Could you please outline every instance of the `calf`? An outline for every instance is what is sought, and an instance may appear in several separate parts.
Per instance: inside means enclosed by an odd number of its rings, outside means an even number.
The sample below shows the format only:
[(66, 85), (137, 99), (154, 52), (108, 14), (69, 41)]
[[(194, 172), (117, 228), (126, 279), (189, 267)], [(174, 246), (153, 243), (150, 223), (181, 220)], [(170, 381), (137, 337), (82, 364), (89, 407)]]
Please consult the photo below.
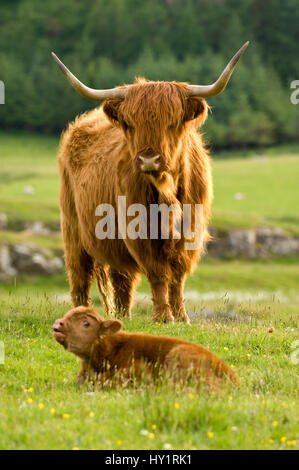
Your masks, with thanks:
[(165, 336), (157, 336), (140, 333), (128, 333), (121, 331), (122, 325), (121, 320), (111, 319), (106, 320), (91, 308), (80, 306), (71, 310), (61, 319), (57, 319), (53, 325), (54, 337), (65, 349), (81, 358), (81, 367), (78, 377), (78, 383), (83, 382), (91, 376), (97, 375), (99, 383), (119, 377), (124, 378), (140, 377), (146, 372), (152, 373), (157, 370), (168, 371), (173, 377), (185, 379), (189, 376), (195, 377), (198, 383), (203, 381), (217, 388), (228, 378), (235, 384), (239, 382), (235, 372), (219, 358), (202, 346), (177, 338)]

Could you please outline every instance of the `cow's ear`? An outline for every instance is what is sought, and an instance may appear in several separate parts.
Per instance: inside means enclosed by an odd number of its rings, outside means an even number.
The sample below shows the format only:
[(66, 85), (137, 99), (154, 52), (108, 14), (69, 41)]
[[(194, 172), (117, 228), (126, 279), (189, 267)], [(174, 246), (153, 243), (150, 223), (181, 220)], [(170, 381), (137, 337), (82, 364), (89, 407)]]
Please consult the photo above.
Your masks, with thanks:
[(122, 326), (122, 322), (119, 320), (114, 320), (110, 319), (112, 320), (106, 320), (101, 323), (100, 331), (100, 335), (111, 335), (116, 333), (121, 330)]
[(198, 97), (189, 97), (186, 101), (184, 120), (185, 121), (190, 121), (199, 118), (198, 124), (202, 124), (206, 119), (208, 111), (209, 106), (208, 108), (207, 102), (203, 99)]
[(113, 124), (117, 124), (119, 121), (119, 108), (122, 101), (121, 99), (110, 99), (105, 101), (103, 105), (103, 109), (105, 113), (109, 119)]

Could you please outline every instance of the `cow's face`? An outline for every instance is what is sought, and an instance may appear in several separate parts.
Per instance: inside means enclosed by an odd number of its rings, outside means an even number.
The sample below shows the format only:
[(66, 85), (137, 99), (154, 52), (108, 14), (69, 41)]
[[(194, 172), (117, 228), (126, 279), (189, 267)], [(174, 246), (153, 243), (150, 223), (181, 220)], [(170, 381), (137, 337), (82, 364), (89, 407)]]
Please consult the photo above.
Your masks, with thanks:
[(89, 358), (92, 352), (95, 342), (100, 340), (101, 336), (113, 334), (120, 330), (123, 324), (118, 320), (106, 320), (95, 312), (93, 309), (81, 306), (73, 309), (66, 313), (64, 317), (55, 321), (52, 327), (54, 336), (57, 342), (61, 344), (66, 349), (82, 358)]
[(131, 157), (138, 171), (147, 174), (159, 174), (164, 171), (173, 171), (176, 167), (180, 150), (183, 144), (182, 134), (191, 126), (199, 126), (206, 118), (208, 106), (202, 98), (186, 96), (184, 84), (165, 82), (149, 82), (143, 81), (127, 87), (125, 99), (114, 99), (106, 100), (103, 107), (105, 113), (113, 124), (121, 127), (127, 141)]

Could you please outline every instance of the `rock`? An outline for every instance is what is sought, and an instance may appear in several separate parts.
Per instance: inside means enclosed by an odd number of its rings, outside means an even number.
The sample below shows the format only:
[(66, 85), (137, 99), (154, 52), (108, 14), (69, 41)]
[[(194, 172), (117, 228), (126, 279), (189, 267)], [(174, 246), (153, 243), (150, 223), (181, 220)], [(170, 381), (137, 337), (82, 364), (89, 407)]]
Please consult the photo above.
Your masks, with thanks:
[(26, 230), (30, 231), (33, 234), (38, 236), (43, 235), (48, 235), (52, 233), (52, 231), (41, 222), (38, 221), (31, 224), (29, 224), (26, 226)]
[(29, 232), (34, 235), (41, 236), (53, 235), (58, 236), (60, 235), (60, 224), (59, 222), (51, 224), (51, 226), (47, 226), (47, 225), (40, 221), (35, 221), (37, 222), (27, 222), (23, 223), (23, 225), (20, 230), (23, 231)]
[(25, 186), (24, 186), (23, 190), (24, 194), (29, 195), (33, 195), (35, 192), (34, 186), (33, 188), (31, 185), (27, 185)]
[(271, 252), (274, 254), (285, 255), (299, 254), (299, 239), (286, 238), (285, 240), (278, 240), (272, 243), (273, 244), (269, 247)]
[(189, 311), (187, 313), (191, 321), (199, 320), (202, 318), (215, 322), (216, 320), (227, 322), (231, 321), (232, 322), (239, 322), (246, 321), (251, 322), (251, 316), (244, 316), (239, 313), (232, 310), (218, 310), (211, 308), (202, 308), (201, 310)]
[(278, 228), (275, 228), (265, 227), (260, 226), (256, 228), (256, 239), (258, 243), (267, 243), (272, 242), (273, 239), (282, 239), (286, 238), (286, 236), (282, 229)]
[(245, 196), (243, 193), (239, 192), (238, 192), (234, 194), (234, 199), (237, 200), (242, 200), (246, 197)]
[(6, 230), (8, 225), (8, 220), (6, 214), (2, 213), (0, 213), (0, 230)]
[(228, 232), (228, 248), (233, 255), (240, 256), (245, 256), (251, 258), (255, 257), (256, 253), (255, 247), (256, 241), (256, 234), (255, 230), (250, 230), (236, 229)]
[(64, 263), (62, 259), (63, 258), (55, 257), (50, 261), (50, 265), (49, 266), (51, 270), (55, 273), (61, 271), (63, 269)]
[(256, 231), (256, 235), (257, 243), (266, 247), (270, 253), (281, 255), (290, 255), (299, 253), (299, 238), (293, 238), (286, 235), (284, 231), (279, 228), (257, 227)]
[(12, 262), (10, 250), (8, 245), (0, 245), (0, 278), (1, 280), (5, 280), (10, 278), (16, 276), (17, 272), (15, 268), (12, 266)]
[(265, 258), (271, 255), (295, 255), (299, 254), (299, 238), (293, 238), (288, 236), (284, 231), (279, 228), (263, 227), (258, 227), (255, 229), (235, 229), (227, 232), (223, 231), (217, 231), (213, 228), (209, 228), (212, 239), (208, 244), (207, 253), (216, 257), (232, 257), (239, 256), (249, 258)]
[(13, 264), (17, 271), (22, 274), (53, 274), (60, 271), (63, 266), (63, 261), (59, 257), (53, 256), (53, 253), (51, 251), (44, 248), (38, 248), (33, 245), (15, 245), (13, 248), (13, 255), (12, 253)]

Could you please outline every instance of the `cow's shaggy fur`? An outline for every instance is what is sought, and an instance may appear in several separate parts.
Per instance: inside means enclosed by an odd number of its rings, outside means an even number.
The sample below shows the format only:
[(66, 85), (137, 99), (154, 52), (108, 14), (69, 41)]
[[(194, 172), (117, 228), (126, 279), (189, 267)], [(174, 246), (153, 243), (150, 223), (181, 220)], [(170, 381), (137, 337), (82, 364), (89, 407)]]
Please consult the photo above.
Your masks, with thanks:
[[(183, 289), (185, 278), (198, 261), (208, 237), (207, 228), (212, 197), (212, 185), (210, 159), (197, 129), (206, 119), (208, 107), (204, 99), (193, 97), (187, 97), (185, 93), (186, 84), (173, 82), (152, 82), (140, 79), (135, 83), (126, 87), (126, 98), (106, 100), (102, 106), (77, 118), (64, 133), (61, 140), (59, 159), (61, 181), (60, 196), (61, 218), (66, 263), (74, 306), (89, 304), (89, 289), (94, 274), (109, 314), (115, 307), (118, 313), (130, 316), (133, 291), (141, 272), (147, 276), (151, 287), (154, 306), (154, 320), (173, 321), (174, 317), (181, 320), (188, 321), (183, 302)], [(150, 204), (172, 203), (187, 204), (203, 204), (204, 222), (202, 227), (204, 244), (199, 250), (184, 250), (184, 237), (180, 240), (120, 239), (98, 239), (95, 234), (95, 227), (98, 220), (94, 211), (99, 204), (108, 203), (114, 206), (117, 214), (117, 196), (127, 196), (127, 205), (135, 203), (143, 204), (148, 210)], [(138, 165), (138, 154), (150, 155), (152, 151), (161, 156), (161, 168), (157, 172), (143, 173)], [(182, 217), (178, 212), (174, 217)]]

